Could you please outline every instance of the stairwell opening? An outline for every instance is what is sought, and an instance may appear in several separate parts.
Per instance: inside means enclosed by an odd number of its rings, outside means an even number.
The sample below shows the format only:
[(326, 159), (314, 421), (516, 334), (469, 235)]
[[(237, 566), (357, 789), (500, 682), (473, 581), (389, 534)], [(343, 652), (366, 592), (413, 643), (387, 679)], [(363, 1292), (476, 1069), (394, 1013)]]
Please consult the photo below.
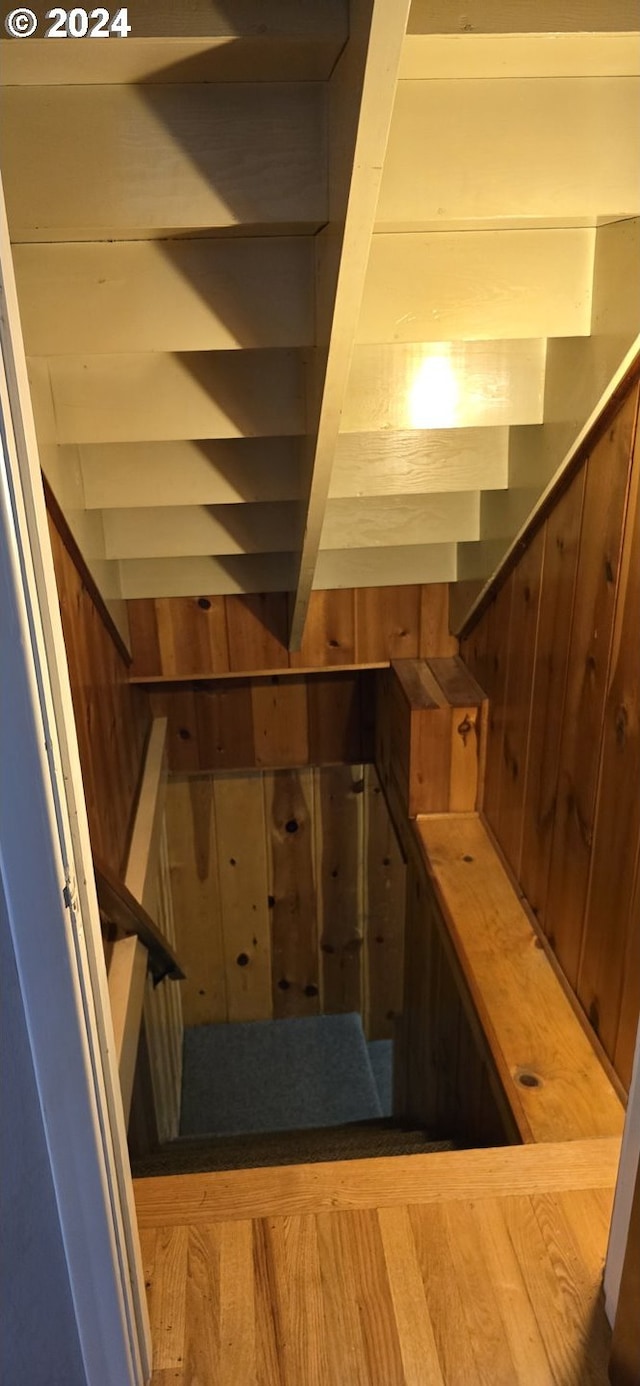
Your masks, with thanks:
[(402, 1012), (406, 891), (406, 866), (374, 762), (375, 674), (363, 671), (330, 675), (238, 680), (164, 689), (154, 709), (169, 715), (169, 769), (165, 800), (166, 848), (176, 947), (187, 975), (181, 987), (183, 1034), (179, 1125), (171, 1140), (155, 1141), (144, 1124), (145, 1050), (140, 1051), (128, 1134), (134, 1175), (408, 1153), (431, 1148), (433, 1133), (404, 1119), (394, 1092), (394, 1037)]

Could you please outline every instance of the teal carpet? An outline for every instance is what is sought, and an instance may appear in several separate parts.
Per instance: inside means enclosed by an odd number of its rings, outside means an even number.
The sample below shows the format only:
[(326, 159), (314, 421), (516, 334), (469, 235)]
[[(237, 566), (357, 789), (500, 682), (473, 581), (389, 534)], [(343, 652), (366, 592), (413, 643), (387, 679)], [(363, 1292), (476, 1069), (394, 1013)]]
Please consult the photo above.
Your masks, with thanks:
[[(224, 1025), (189, 1027), (185, 1031), (180, 1135), (235, 1135), (264, 1132), (299, 1131), (378, 1119), (390, 1112), (391, 1042), (367, 1046), (359, 1014), (351, 1014)], [(383, 1095), (381, 1099), (374, 1069)]]

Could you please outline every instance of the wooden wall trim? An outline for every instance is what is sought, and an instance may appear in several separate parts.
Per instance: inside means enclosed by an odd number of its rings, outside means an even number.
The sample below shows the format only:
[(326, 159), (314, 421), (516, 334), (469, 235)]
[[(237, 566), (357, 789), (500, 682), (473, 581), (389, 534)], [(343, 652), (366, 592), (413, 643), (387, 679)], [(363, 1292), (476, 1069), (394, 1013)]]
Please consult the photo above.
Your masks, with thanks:
[(460, 641), (468, 639), (544, 524), (552, 513), (566, 490), (583, 467), (596, 442), (605, 431), (629, 392), (640, 377), (640, 354), (634, 360), (612, 393), (601, 413), (588, 432), (568, 458), (560, 473), (543, 494), (537, 506), (505, 555), (497, 571), (483, 588), (456, 633)]
[(98, 586), (74, 537), (66, 518), (44, 473), (42, 473), (42, 480), (47, 512), (82, 582), (125, 666), (129, 668), (132, 662), (132, 656), (123, 639), (110, 613)]

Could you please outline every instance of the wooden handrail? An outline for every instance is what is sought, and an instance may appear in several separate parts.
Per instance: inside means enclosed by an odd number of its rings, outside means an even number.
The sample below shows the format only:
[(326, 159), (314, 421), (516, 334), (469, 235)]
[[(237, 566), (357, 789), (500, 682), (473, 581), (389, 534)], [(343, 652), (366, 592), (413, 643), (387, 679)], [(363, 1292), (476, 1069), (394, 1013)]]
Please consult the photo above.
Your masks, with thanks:
[(155, 922), (124, 884), (106, 864), (94, 858), (94, 866), (98, 899), (101, 916), (107, 922), (128, 935), (136, 935), (149, 952), (149, 965), (155, 985), (166, 977), (172, 980), (183, 980), (185, 974), (170, 944)]

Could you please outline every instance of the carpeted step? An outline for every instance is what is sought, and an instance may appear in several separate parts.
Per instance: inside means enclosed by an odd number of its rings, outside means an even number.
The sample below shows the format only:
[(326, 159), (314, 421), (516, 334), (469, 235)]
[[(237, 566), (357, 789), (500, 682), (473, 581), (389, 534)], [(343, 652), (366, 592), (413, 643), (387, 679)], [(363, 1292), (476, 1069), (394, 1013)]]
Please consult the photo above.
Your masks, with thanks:
[(181, 1135), (227, 1135), (309, 1129), (375, 1119), (383, 1115), (360, 1015), (354, 1013), (268, 1021), (188, 1027), (184, 1033)]
[(385, 1119), (343, 1126), (291, 1132), (264, 1133), (247, 1136), (199, 1136), (181, 1137), (160, 1147), (155, 1153), (133, 1161), (134, 1177), (150, 1177), (172, 1174), (184, 1174), (241, 1168), (249, 1168), (429, 1153), (457, 1148), (452, 1141), (432, 1141), (424, 1130), (404, 1130), (392, 1121)]

